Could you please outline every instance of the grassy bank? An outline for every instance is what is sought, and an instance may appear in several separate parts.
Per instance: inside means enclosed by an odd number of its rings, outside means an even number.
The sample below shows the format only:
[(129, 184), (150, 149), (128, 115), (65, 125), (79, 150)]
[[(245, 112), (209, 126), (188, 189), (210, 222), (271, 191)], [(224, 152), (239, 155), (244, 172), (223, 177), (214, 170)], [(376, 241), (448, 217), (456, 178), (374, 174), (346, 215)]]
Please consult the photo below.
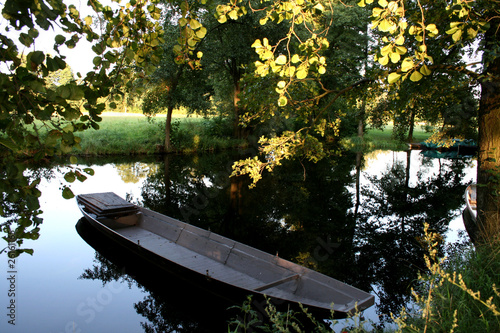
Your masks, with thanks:
[[(99, 125), (99, 130), (92, 129), (76, 134), (82, 139), (81, 150), (74, 152), (78, 154), (88, 155), (139, 154), (153, 154), (161, 152), (164, 144), (165, 117), (158, 117), (149, 119), (141, 115), (131, 114), (133, 115), (105, 115)], [(173, 130), (171, 141), (177, 151), (187, 152), (198, 151), (213, 151), (231, 148), (240, 145), (240, 141), (232, 139), (223, 131), (219, 129), (220, 125), (213, 119), (209, 120), (202, 118), (183, 117), (174, 117), (172, 123)]]
[[(369, 129), (362, 140), (356, 136), (344, 138), (341, 141), (342, 146), (346, 149), (353, 150), (357, 150), (361, 149), (366, 150), (382, 149), (393, 150), (404, 150), (408, 149), (408, 145), (406, 143), (395, 140), (392, 136), (393, 125), (388, 125), (383, 129)], [(431, 135), (431, 133), (424, 131), (421, 127), (417, 127), (414, 129), (413, 140), (415, 142), (421, 142), (427, 140)]]
[[(157, 117), (149, 119), (139, 114), (120, 115), (116, 114), (103, 115), (103, 120), (99, 123), (100, 129), (96, 130), (91, 129), (77, 134), (82, 140), (80, 151), (75, 151), (76, 154), (90, 155), (139, 154), (153, 154), (161, 152), (164, 142), (165, 117)], [(207, 151), (215, 151), (233, 148), (245, 144), (240, 140), (232, 139), (231, 126), (226, 120), (217, 118), (208, 119), (178, 115), (173, 118), (172, 125), (173, 129), (171, 141), (177, 151), (182, 152)], [(403, 150), (407, 149), (407, 145), (392, 138), (392, 127), (388, 126), (383, 130), (368, 130), (363, 140), (356, 137), (345, 138), (340, 142), (346, 150), (360, 149), (367, 150), (380, 149)], [(423, 141), (431, 135), (417, 127), (414, 136), (414, 141)]]

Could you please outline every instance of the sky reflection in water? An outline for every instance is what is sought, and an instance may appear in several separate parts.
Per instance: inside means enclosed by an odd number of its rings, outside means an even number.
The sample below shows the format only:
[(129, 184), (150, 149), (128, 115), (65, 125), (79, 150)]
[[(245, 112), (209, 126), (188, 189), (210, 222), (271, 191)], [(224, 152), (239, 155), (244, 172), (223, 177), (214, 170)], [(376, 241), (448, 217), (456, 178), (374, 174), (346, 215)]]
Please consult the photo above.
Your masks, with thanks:
[[(231, 182), (227, 178), (232, 157), (224, 155), (218, 160), (204, 161), (203, 155), (196, 158), (172, 156), (169, 161), (150, 162), (132, 161), (125, 163), (94, 165), (95, 175), (84, 182), (71, 185), (74, 194), (112, 191), (123, 197), (127, 197), (180, 219), (188, 218), (192, 222), (269, 251), (273, 251), (273, 244), (280, 244), (280, 255), (295, 260), (299, 257), (306, 262), (314, 264), (348, 283), (362, 283), (368, 278), (355, 276), (362, 267), (355, 267), (352, 272), (334, 272), (336, 263), (345, 271), (351, 257), (356, 259), (356, 253), (347, 254), (338, 252), (346, 249), (362, 251), (359, 241), (361, 228), (356, 227), (354, 234), (346, 236), (335, 235), (336, 228), (348, 230), (353, 218), (353, 201), (356, 196), (355, 178), (356, 174), (355, 156), (349, 154), (350, 162), (327, 163), (320, 167), (311, 167), (306, 181), (314, 185), (305, 185), (302, 178), (304, 169), (299, 165), (284, 168), (273, 177), (265, 176), (260, 191), (249, 192), (246, 182)], [(153, 297), (132, 279), (125, 277), (106, 283), (99, 279), (81, 278), (85, 270), (96, 267), (103, 272), (110, 268), (108, 262), (96, 260), (96, 251), (76, 232), (75, 225), (82, 216), (74, 200), (64, 200), (60, 194), (62, 173), (56, 173), (56, 177), (41, 182), (43, 219), (39, 240), (25, 241), (23, 246), (34, 249), (34, 256), (23, 254), (16, 260), (16, 274), (15, 297), (9, 297), (8, 259), (3, 253), (0, 268), (4, 278), (0, 280), (0, 332), (144, 332), (141, 323), (151, 323), (134, 306), (156, 305), (159, 315), (168, 308), (160, 305), (162, 300)], [(360, 177), (361, 188), (370, 185), (370, 177), (385, 174), (396, 164), (401, 164), (406, 170), (407, 152), (383, 151), (365, 155)], [(416, 150), (410, 155), (409, 188), (416, 187), (419, 172), (425, 180), (451, 168), (451, 160), (425, 159)], [(314, 250), (319, 238), (324, 240), (332, 234), (341, 246), (329, 255), (327, 261), (314, 260)], [(458, 231), (463, 229), (460, 212), (463, 207), (458, 203), (449, 226), (448, 238), (455, 241)], [(475, 160), (459, 168), (462, 173), (462, 185), (475, 181)], [(8, 305), (13, 298), (16, 303), (15, 326), (8, 323)], [(337, 223), (335, 216), (343, 209), (348, 212), (332, 230), (325, 231), (322, 223)], [(377, 309), (373, 307), (365, 313), (368, 318), (377, 318)], [(259, 238), (272, 233), (277, 235), (258, 245)], [(365, 198), (361, 195), (359, 216), (370, 207), (362, 207)], [(205, 329), (193, 325), (191, 331), (210, 331), (209, 327)], [(304, 204), (292, 201), (299, 197), (311, 201)], [(310, 234), (303, 233), (300, 229), (313, 230)], [(234, 231), (237, 226), (243, 227), (243, 231)], [(213, 172), (203, 176), (206, 169)], [(165, 180), (172, 185), (165, 186)]]

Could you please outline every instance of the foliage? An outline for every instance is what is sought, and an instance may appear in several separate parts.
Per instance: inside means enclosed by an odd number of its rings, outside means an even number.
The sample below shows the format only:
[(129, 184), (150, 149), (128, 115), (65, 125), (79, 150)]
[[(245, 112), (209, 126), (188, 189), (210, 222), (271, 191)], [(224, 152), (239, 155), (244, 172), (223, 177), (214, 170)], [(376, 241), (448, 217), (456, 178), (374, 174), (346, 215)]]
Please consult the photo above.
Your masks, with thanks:
[(498, 244), (491, 243), (479, 248), (474, 249), (470, 243), (464, 242), (451, 246), (450, 258), (441, 258), (436, 250), (439, 239), (436, 233), (430, 231), (426, 225), (426, 233), (422, 241), (428, 252), (425, 259), (429, 274), (418, 276), (423, 286), (413, 293), (421, 309), (420, 313), (415, 317), (404, 312), (396, 321), (403, 332), (441, 332), (445, 331), (456, 332), (486, 331), (491, 332), (498, 331), (500, 327), (500, 311), (498, 311), (500, 296), (497, 286), (499, 282), (498, 277)]
[[(450, 257), (444, 258), (440, 256), (442, 237), (437, 233), (431, 231), (428, 224), (424, 224), (424, 236), (419, 240), (427, 253), (424, 257), (428, 273), (419, 274), (418, 278), (420, 286), (412, 292), (418, 306), (417, 310), (409, 311), (404, 309), (398, 316), (392, 315), (397, 325), (397, 332), (497, 332), (500, 327), (500, 313), (499, 308), (500, 292), (497, 288), (498, 282), (499, 244), (489, 244), (482, 248), (475, 248), (467, 241), (451, 244), (448, 249)], [(240, 308), (242, 314), (230, 323), (229, 332), (245, 332), (258, 330), (264, 332), (332, 332), (333, 330), (323, 322), (316, 320), (301, 306), (302, 312), (286, 311), (277, 311), (276, 307), (267, 298), (265, 306), (249, 297)], [(359, 332), (372, 331), (368, 323), (359, 320), (358, 313), (353, 319), (353, 324), (349, 326), (345, 323), (342, 329), (351, 332)], [(312, 325), (305, 330), (303, 325), (307, 323)], [(334, 320), (332, 326), (339, 324)]]
[[(144, 68), (142, 75), (150, 73), (158, 56), (154, 53), (162, 39), (162, 31), (158, 24), (160, 10), (153, 2), (137, 1), (124, 6), (105, 6), (95, 0), (88, 3), (101, 24), (94, 26), (96, 18), (91, 16), (82, 17), (74, 5), (67, 6), (62, 0), (46, 1), (20, 1), (7, 0), (2, 9), (2, 15), (7, 21), (6, 34), (0, 34), (0, 49), (2, 69), (0, 76), (0, 157), (0, 185), (2, 200), (0, 204), (0, 215), (8, 219), (3, 228), (14, 235), (20, 246), (23, 238), (37, 237), (40, 222), (37, 186), (40, 180), (29, 178), (26, 164), (18, 163), (22, 159), (40, 161), (46, 157), (70, 153), (73, 148), (79, 148), (81, 139), (75, 134), (89, 128), (98, 128), (99, 115), (105, 108), (104, 99), (119, 92), (115, 89), (117, 82), (126, 82), (132, 66)], [(71, 51), (83, 38), (92, 44), (94, 70), (77, 80), (63, 79), (61, 74), (69, 69), (62, 50), (64, 46)], [(57, 31), (53, 41), (53, 54), (38, 48), (37, 39), (49, 30)], [(93, 171), (74, 168), (64, 177), (69, 181), (82, 180)], [(62, 193), (65, 198), (71, 198), (73, 194), (68, 186), (64, 184)], [(77, 158), (71, 157), (70, 161), (73, 165)], [(26, 54), (20, 48), (26, 48), (30, 51)], [(17, 220), (17, 227), (12, 223)]]

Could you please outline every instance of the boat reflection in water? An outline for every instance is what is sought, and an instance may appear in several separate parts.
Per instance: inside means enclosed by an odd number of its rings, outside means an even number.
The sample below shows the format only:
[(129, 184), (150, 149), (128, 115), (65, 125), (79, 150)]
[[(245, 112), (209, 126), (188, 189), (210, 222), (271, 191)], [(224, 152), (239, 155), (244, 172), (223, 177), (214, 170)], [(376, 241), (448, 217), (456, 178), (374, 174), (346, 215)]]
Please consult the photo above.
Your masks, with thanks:
[(227, 331), (227, 321), (239, 315), (239, 309), (227, 309), (235, 304), (234, 300), (216, 295), (210, 290), (204, 289), (178, 275), (174, 272), (169, 272), (145, 260), (126, 247), (122, 246), (115, 242), (110, 242), (108, 237), (96, 231), (85, 218), (81, 218), (76, 225), (77, 232), (90, 246), (96, 250), (96, 264), (91, 268), (86, 269), (80, 279), (101, 280), (104, 284), (120, 280), (126, 280), (130, 285), (137, 284), (139, 288), (144, 290), (146, 295), (143, 300), (133, 305), (138, 314), (142, 315), (146, 319), (141, 324), (146, 331), (167, 332), (220, 332)]

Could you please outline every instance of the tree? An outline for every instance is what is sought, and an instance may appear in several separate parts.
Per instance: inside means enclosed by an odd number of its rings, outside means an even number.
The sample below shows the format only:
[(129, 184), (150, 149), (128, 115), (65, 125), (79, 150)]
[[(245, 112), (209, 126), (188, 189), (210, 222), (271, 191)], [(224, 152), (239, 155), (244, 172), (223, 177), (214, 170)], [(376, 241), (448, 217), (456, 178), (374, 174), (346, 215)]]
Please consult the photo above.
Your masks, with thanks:
[[(31, 251), (19, 247), (25, 239), (37, 239), (42, 220), (37, 216), (41, 213), (38, 199), (41, 193), (37, 188), (41, 178), (28, 172), (27, 162), (40, 161), (47, 157), (70, 153), (79, 146), (80, 138), (75, 134), (89, 128), (98, 128), (99, 114), (104, 110), (106, 98), (111, 97), (117, 92), (116, 85), (129, 74), (131, 65), (143, 67), (143, 74), (150, 74), (158, 57), (155, 53), (162, 39), (162, 30), (158, 24), (160, 9), (151, 1), (135, 1), (125, 6), (106, 7), (96, 0), (89, 1), (89, 7), (102, 22), (96, 28), (93, 23), (96, 17), (87, 16), (83, 18), (74, 5), (67, 6), (62, 0), (40, 1), (29, 0), (24, 1), (6, 0), (1, 13), (7, 21), (7, 34), (0, 34), (0, 59), (1, 63), (0, 82), (0, 204), (0, 216), (8, 220), (1, 226), (8, 242), (17, 243), (17, 250), (8, 254), (12, 256)], [(69, 68), (62, 48), (68, 48), (70, 52), (83, 37), (92, 44), (94, 70), (76, 80), (53, 80), (59, 73)], [(73, 168), (63, 177), (69, 182), (84, 179), (94, 172), (90, 169)], [(55, 31), (51, 53), (37, 48), (40, 43), (35, 43), (40, 36), (50, 31)], [(74, 195), (65, 184), (62, 194), (67, 199)], [(75, 164), (76, 158), (72, 155), (70, 162)], [(20, 50), (21, 46), (27, 49), (27, 54)]]
[[(407, 54), (403, 52), (411, 49), (405, 45), (411, 46), (412, 53), (403, 58), (399, 57), (394, 63), (401, 64), (398, 69), (390, 72), (387, 76), (389, 83), (396, 83), (401, 80), (409, 79), (415, 82), (422, 80), (434, 72), (449, 73), (457, 72), (465, 74), (480, 85), (481, 93), (479, 108), (479, 148), (477, 180), (479, 184), (478, 197), (478, 227), (484, 238), (496, 237), (500, 228), (500, 220), (498, 216), (500, 209), (499, 191), (500, 151), (496, 148), (500, 147), (500, 57), (498, 57), (500, 19), (497, 1), (469, 1), (453, 0), (450, 5), (444, 2), (418, 1), (413, 12), (407, 12), (405, 6), (413, 4), (408, 1), (379, 1), (377, 5), (373, 5), (373, 27), (388, 34), (380, 53), (390, 57), (398, 53)], [(463, 64), (459, 63), (452, 64), (440, 63), (433, 56), (432, 50), (427, 47), (428, 41), (433, 38), (449, 40), (450, 48), (464, 50), (470, 47), (483, 54), (481, 65), (477, 71), (469, 69), (474, 63)], [(444, 17), (450, 23), (446, 29), (438, 29), (438, 24)], [(373, 1), (362, 1), (358, 4), (365, 5)], [(430, 80), (431, 85), (436, 83)]]
[[(175, 107), (185, 107), (191, 112), (208, 109), (211, 94), (211, 89), (207, 83), (206, 72), (199, 70), (200, 62), (203, 52), (198, 50), (199, 44), (207, 33), (207, 28), (201, 25), (199, 14), (199, 1), (183, 2), (182, 6), (174, 2), (165, 4), (167, 9), (163, 14), (164, 42), (162, 46), (163, 53), (155, 73), (149, 78), (150, 82), (147, 93), (143, 97), (143, 112), (147, 115), (154, 115), (166, 109), (167, 113), (165, 124), (164, 152), (171, 152), (174, 148), (171, 142), (172, 122), (172, 115)], [(196, 53), (196, 60), (183, 60), (182, 56), (174, 52), (174, 48), (179, 49), (178, 40), (179, 30), (186, 28), (181, 34), (192, 37), (188, 42), (190, 52)], [(190, 12), (190, 18), (185, 18), (182, 14)]]
[[(479, 224), (484, 236), (497, 235), (500, 228), (498, 213), (500, 209), (499, 190), (500, 148), (500, 65), (499, 48), (500, 18), (497, 0), (478, 1), (454, 0), (450, 2), (421, 0), (415, 1), (360, 0), (358, 6), (371, 8), (372, 30), (381, 31), (378, 42), (379, 50), (376, 59), (382, 67), (377, 76), (347, 86), (341, 90), (328, 90), (317, 96), (318, 100), (327, 96), (333, 99), (367, 81), (391, 85), (408, 80), (414, 82), (425, 80), (432, 86), (447, 89), (450, 83), (454, 83), (453, 76), (449, 75), (445, 88), (442, 82), (433, 79), (433, 73), (447, 74), (457, 72), (468, 75), (469, 79), (479, 83), (481, 90), (479, 109), (479, 136), (478, 181), (480, 185), (478, 194)], [(318, 24), (318, 18), (333, 8), (334, 2), (278, 2), (270, 1), (265, 8), (266, 16), (260, 23), (265, 24), (268, 20), (289, 21), (290, 31), (277, 43), (272, 45), (266, 41), (258, 40), (253, 44), (261, 59), (256, 64), (256, 74), (264, 76), (276, 72), (281, 78), (275, 88), (279, 91), (278, 104), (283, 107), (290, 101), (289, 90), (294, 83), (318, 79), (328, 71), (320, 54), (331, 46), (327, 38), (328, 27)], [(235, 165), (235, 174), (250, 174), (256, 180), (265, 168), (271, 170), (281, 159), (296, 155), (295, 148), (305, 145), (307, 138), (303, 130), (290, 134), (285, 138), (262, 140), (264, 154), (274, 158), (263, 162), (257, 159), (248, 160)], [(476, 71), (472, 70), (473, 63), (464, 64), (456, 59), (449, 63), (438, 57), (433, 57), (432, 39), (448, 41), (450, 53), (458, 49), (461, 56), (470, 48), (482, 53), (481, 66)], [(218, 7), (218, 14), (221, 19), (236, 18), (246, 13), (246, 7), (239, 2)], [(318, 128), (320, 123), (317, 116), (308, 129)], [(307, 37), (299, 36), (299, 28), (309, 33)], [(448, 26), (443, 29), (437, 28), (444, 19)], [(288, 47), (299, 44), (298, 49)], [(250, 1), (248, 7), (253, 8)]]

